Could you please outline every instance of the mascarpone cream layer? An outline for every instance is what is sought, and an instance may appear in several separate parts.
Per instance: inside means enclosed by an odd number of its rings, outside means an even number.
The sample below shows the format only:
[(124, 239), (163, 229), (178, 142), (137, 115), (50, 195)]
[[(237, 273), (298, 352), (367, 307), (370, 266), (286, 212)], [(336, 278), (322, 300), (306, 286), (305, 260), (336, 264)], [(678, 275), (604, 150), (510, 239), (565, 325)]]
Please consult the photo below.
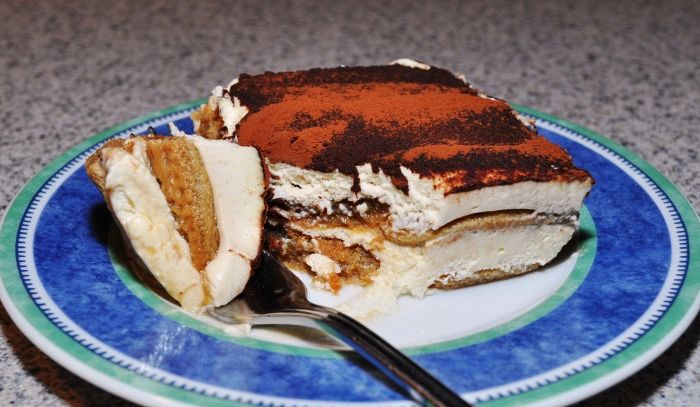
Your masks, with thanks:
[[(375, 199), (389, 206), (390, 221), (394, 230), (403, 230), (418, 234), (437, 229), (456, 219), (478, 213), (503, 210), (533, 210), (538, 213), (551, 213), (558, 214), (578, 212), (585, 197), (592, 185), (590, 180), (582, 182), (539, 182), (527, 181), (514, 184), (490, 187), (445, 196), (434, 180), (423, 178), (402, 166), (402, 172), (408, 181), (408, 195), (396, 188), (388, 177), (380, 170), (375, 173), (369, 163), (358, 167), (360, 191), (356, 193), (352, 191), (353, 178), (339, 172), (325, 173), (303, 169), (283, 163), (268, 163), (271, 176), (270, 186), (275, 198), (284, 200), (290, 204), (315, 209), (320, 212), (333, 213), (333, 204), (345, 201), (356, 202), (365, 199)], [(288, 216), (304, 217), (310, 214), (302, 212), (294, 214), (284, 213)]]
[(212, 305), (220, 306), (229, 302), (243, 290), (251, 274), (252, 265), (259, 253), (262, 240), (263, 214), (266, 206), (263, 199), (264, 189), (264, 177), (260, 156), (254, 147), (245, 147), (223, 140), (208, 140), (198, 136), (192, 136), (189, 140), (193, 143), (199, 152), (211, 183), (214, 199), (214, 205), (220, 239), (218, 250), (215, 256), (206, 266), (203, 274), (212, 299)]
[(373, 279), (373, 284), (366, 288), (360, 296), (340, 306), (340, 310), (358, 318), (364, 318), (391, 310), (399, 296), (406, 294), (418, 297), (423, 297), (434, 282), (459, 281), (475, 277), (480, 270), (496, 269), (515, 274), (521, 273), (530, 265), (544, 265), (550, 262), (571, 238), (577, 227), (577, 221), (564, 224), (536, 224), (489, 230), (469, 230), (446, 234), (419, 246), (407, 246), (380, 239), (372, 232), (365, 230), (360, 232), (347, 228), (297, 228), (292, 222), (289, 226), (309, 236), (341, 239), (346, 246), (359, 245), (372, 253), (381, 263), (379, 271)]
[(426, 70), (430, 70), (431, 66), (427, 64), (423, 63), (407, 58), (402, 58), (395, 60), (390, 63), (392, 65), (399, 65), (406, 66), (406, 67), (419, 69)]
[[(238, 98), (234, 97), (233, 98), (228, 94), (224, 95), (224, 90), (229, 88), (238, 82), (238, 78), (234, 78), (225, 88), (221, 86), (217, 86), (212, 90), (212, 94), (209, 98), (208, 103), (211, 108), (218, 112), (223, 121), (223, 124), (226, 128), (225, 137), (231, 137), (237, 125), (249, 111), (247, 107), (243, 106)], [(195, 130), (199, 127), (199, 123), (195, 120), (194, 125)]]

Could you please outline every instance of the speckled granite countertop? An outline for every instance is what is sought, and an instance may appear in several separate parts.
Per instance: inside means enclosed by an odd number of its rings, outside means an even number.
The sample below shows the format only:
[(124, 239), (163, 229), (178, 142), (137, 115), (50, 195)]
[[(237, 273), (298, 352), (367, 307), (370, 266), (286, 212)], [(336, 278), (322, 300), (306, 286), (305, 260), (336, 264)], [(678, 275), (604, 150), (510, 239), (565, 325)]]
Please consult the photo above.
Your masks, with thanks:
[[(645, 158), (680, 187), (697, 209), (700, 205), (700, 15), (699, 2), (541, 2), (529, 4), (508, 1), (444, 2), (251, 2), (229, 5), (206, 1), (191, 2), (28, 2), (0, 1), (0, 172), (0, 215), (28, 179), (62, 152), (100, 130), (160, 108), (205, 96), (213, 85), (225, 82), (239, 73), (339, 65), (376, 64), (408, 56), (464, 73), (473, 84), (495, 95), (577, 122), (613, 139)], [(97, 388), (60, 367), (28, 341), (0, 307), (0, 405), (125, 405), (130, 404)], [(700, 405), (700, 326), (696, 321), (677, 343), (641, 372), (582, 404), (593, 406), (655, 406)]]

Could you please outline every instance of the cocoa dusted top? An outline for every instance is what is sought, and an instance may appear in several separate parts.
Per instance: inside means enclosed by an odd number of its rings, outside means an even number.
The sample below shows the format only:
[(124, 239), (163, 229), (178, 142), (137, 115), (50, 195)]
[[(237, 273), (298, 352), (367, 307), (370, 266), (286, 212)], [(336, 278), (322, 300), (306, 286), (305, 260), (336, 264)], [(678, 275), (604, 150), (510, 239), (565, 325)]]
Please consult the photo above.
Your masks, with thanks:
[(576, 168), (565, 150), (549, 142), (518, 120), (506, 102), (479, 96), (475, 90), (448, 71), (433, 67), (427, 70), (395, 65), (386, 66), (316, 69), (305, 71), (242, 76), (227, 92), (239, 99), (250, 111), (236, 127), (239, 144), (257, 146), (272, 163), (281, 162), (316, 171), (331, 172), (336, 169), (345, 174), (357, 177), (356, 166), (370, 163), (375, 171), (380, 169), (391, 178), (394, 185), (406, 192), (408, 184), (399, 167), (403, 166), (423, 177), (429, 177), (446, 194), (523, 181), (582, 180), (591, 177), (586, 171)]

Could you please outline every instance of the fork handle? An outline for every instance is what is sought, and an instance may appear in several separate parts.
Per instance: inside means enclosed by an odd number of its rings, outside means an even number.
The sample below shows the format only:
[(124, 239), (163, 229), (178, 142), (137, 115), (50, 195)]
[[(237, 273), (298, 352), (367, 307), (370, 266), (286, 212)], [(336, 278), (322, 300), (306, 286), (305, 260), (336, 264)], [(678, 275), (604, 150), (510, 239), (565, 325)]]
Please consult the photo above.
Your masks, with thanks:
[(379, 336), (354, 319), (336, 310), (308, 303), (308, 307), (291, 311), (295, 313), (300, 312), (306, 316), (312, 318), (326, 331), (355, 350), (359, 354), (407, 391), (414, 400), (421, 404), (433, 405), (438, 407), (469, 406), (469, 404), (425, 370)]

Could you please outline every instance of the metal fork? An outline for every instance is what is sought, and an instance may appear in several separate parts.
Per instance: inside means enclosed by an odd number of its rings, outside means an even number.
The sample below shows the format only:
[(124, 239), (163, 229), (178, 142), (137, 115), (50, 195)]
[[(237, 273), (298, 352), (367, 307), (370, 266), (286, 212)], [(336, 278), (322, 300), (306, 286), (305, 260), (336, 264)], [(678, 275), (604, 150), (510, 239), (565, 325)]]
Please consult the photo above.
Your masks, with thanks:
[(209, 314), (218, 320), (228, 323), (248, 323), (254, 325), (296, 325), (319, 328), (348, 345), (400, 386), (418, 403), (439, 406), (470, 406), (463, 399), (410, 359), (369, 329), (350, 317), (336, 310), (311, 303), (307, 299), (305, 286), (292, 272), (265, 250), (260, 265), (249, 281), (243, 293), (227, 305), (209, 309)]

